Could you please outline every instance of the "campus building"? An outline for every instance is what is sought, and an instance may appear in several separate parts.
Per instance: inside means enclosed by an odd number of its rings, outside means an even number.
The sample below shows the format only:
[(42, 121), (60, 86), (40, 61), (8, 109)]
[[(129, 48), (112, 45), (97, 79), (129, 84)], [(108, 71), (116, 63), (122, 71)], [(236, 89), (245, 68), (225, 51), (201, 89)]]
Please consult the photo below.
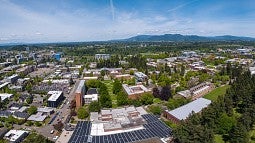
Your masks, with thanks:
[(75, 94), (76, 104), (76, 109), (79, 109), (81, 106), (82, 108), (83, 102), (84, 104), (83, 97), (85, 94), (85, 80), (80, 80), (76, 89), (75, 93), (73, 94)]
[(95, 59), (97, 60), (101, 60), (99, 59), (105, 60), (110, 59), (110, 54), (95, 54)]
[(184, 90), (184, 91), (177, 92), (177, 94), (185, 98), (192, 98), (190, 99), (194, 100), (201, 97), (210, 92), (214, 89), (214, 85), (211, 83), (207, 82), (203, 82), (203, 83), (197, 85), (193, 87), (188, 90)]
[(130, 86), (126, 84), (123, 84), (122, 86), (124, 90), (128, 95), (128, 98), (133, 99), (135, 99), (139, 98), (142, 94), (146, 93), (150, 93), (151, 91), (151, 90), (147, 88), (143, 85), (140, 85)]
[(139, 72), (135, 72), (134, 75), (137, 81), (140, 82), (144, 82), (148, 79), (147, 75), (143, 74), (145, 73)]
[(11, 130), (5, 134), (4, 139), (8, 140), (10, 143), (17, 143), (22, 142), (25, 138), (26, 137), (27, 137), (29, 132), (28, 131), (20, 130)]
[(203, 109), (209, 106), (210, 103), (211, 105), (211, 100), (210, 100), (203, 98), (199, 98), (187, 104), (175, 109), (170, 111), (166, 110), (163, 112), (163, 116), (168, 119), (175, 123), (179, 123), (180, 121), (185, 120), (192, 114), (195, 113), (199, 113)]
[(90, 88), (87, 92), (86, 96), (85, 94), (84, 97), (84, 102), (85, 104), (89, 104), (94, 101), (98, 101), (98, 93), (96, 88)]
[(63, 93), (62, 91), (49, 91), (48, 94), (49, 95), (51, 96), (48, 98), (48, 107), (54, 107), (54, 108), (58, 107), (58, 105), (62, 102), (64, 98)]

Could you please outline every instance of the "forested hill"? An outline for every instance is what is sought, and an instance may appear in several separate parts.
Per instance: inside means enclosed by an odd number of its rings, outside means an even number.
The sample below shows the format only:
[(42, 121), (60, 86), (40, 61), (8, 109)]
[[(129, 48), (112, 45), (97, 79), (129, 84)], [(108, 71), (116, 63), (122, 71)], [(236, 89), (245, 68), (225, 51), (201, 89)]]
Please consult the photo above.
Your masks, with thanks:
[[(162, 35), (140, 35), (136, 36), (126, 39), (118, 40), (121, 41), (132, 41), (143, 42), (141, 41), (148, 42), (164, 41), (181, 42), (201, 42), (218, 41), (255, 41), (255, 38), (249, 37), (241, 37), (228, 35), (220, 36), (209, 37), (193, 35), (189, 35), (173, 34), (166, 34)], [(116, 41), (118, 41), (117, 39)]]

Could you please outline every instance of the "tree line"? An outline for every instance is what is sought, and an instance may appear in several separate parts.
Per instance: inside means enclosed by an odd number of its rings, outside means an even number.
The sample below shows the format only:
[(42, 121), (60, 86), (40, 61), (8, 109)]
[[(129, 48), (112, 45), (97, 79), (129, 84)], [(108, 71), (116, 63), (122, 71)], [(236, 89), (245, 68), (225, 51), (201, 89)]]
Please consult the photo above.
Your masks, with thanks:
[(219, 135), (222, 136), (223, 141), (233, 143), (246, 143), (255, 137), (250, 137), (249, 133), (252, 129), (255, 122), (255, 76), (251, 76), (249, 71), (244, 72), (239, 72), (235, 73), (235, 80), (231, 83), (231, 87), (229, 88), (224, 96), (220, 96), (217, 101), (210, 104), (208, 108), (204, 109), (201, 113), (197, 114), (192, 114), (189, 119), (181, 123), (174, 131), (175, 142), (180, 143), (205, 143), (203, 142), (213, 143), (215, 135)]

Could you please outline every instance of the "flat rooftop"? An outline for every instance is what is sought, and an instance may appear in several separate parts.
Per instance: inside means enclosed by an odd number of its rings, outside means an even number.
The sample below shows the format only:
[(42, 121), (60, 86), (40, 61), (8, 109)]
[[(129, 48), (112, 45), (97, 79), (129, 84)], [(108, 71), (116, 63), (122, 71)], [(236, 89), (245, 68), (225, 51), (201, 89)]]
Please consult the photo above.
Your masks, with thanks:
[(63, 92), (61, 91), (49, 91), (48, 94), (51, 95), (48, 99), (48, 101), (55, 101), (60, 97)]
[(166, 139), (172, 137), (172, 130), (165, 124), (155, 116), (150, 114), (143, 114), (145, 115), (141, 115), (144, 120), (146, 120), (146, 124), (144, 124), (138, 128), (125, 130), (126, 131), (112, 131), (113, 134), (96, 135), (92, 135), (94, 131), (93, 127), (98, 129), (99, 130), (98, 128), (103, 125), (99, 124), (97, 126), (93, 126), (95, 125), (89, 121), (79, 121), (69, 141), (69, 143), (82, 143), (86, 142), (91, 143), (122, 143), (131, 142), (142, 141), (146, 139), (154, 139), (152, 138)]
[(75, 92), (76, 93), (82, 93), (82, 89), (85, 85), (85, 80), (80, 80)]
[(129, 107), (120, 108), (114, 109), (102, 109), (100, 115), (96, 112), (91, 112), (90, 120), (92, 121), (92, 129), (94, 130), (91, 130), (92, 135), (104, 135), (117, 133), (126, 131), (127, 130), (136, 130), (136, 128), (141, 129), (141, 126), (147, 122), (141, 116), (148, 113), (141, 107), (137, 107), (137, 110), (135, 107), (131, 106)]
[(28, 131), (20, 130), (11, 130), (5, 134), (5, 138), (11, 142), (14, 142), (18, 139), (24, 134), (28, 134), (29, 132)]
[(140, 94), (145, 92), (149, 92), (150, 90), (146, 88), (146, 87), (142, 85), (128, 86), (127, 84), (123, 84), (122, 86), (127, 94), (130, 95), (136, 94)]
[(4, 93), (0, 93), (0, 96), (2, 101), (13, 96), (13, 94)]

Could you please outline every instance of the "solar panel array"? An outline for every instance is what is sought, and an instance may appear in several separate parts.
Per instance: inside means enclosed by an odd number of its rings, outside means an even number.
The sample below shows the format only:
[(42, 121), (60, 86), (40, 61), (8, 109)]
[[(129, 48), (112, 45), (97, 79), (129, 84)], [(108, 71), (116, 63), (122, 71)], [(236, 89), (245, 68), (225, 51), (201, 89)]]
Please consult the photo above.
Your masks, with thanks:
[(92, 125), (90, 121), (79, 121), (77, 124), (77, 125), (73, 133), (73, 134), (70, 139), (69, 142), (74, 143), (86, 143), (91, 140), (90, 131), (91, 131), (91, 127)]
[(155, 116), (153, 115), (147, 114), (142, 116), (147, 122), (147, 124), (144, 124), (144, 129), (127, 132), (120, 133), (108, 135), (98, 136), (90, 136), (91, 122), (87, 121), (78, 122), (78, 123), (74, 132), (72, 136), (69, 141), (69, 143), (97, 143), (122, 143), (133, 142), (137, 141), (151, 138), (155, 137), (164, 138), (168, 137), (172, 135), (172, 130)]

